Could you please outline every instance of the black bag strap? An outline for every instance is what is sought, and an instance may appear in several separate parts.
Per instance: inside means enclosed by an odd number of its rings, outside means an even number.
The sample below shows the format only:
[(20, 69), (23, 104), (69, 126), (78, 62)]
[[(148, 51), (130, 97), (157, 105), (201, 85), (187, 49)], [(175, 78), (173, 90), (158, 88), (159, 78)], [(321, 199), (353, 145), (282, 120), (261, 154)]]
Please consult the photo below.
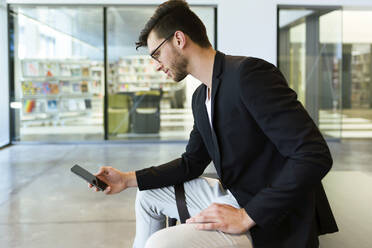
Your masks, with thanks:
[(190, 219), (190, 215), (187, 208), (186, 203), (184, 187), (183, 183), (182, 183), (174, 186), (175, 190), (175, 194), (176, 202), (177, 207), (180, 218), (180, 222), (184, 224), (189, 217)]

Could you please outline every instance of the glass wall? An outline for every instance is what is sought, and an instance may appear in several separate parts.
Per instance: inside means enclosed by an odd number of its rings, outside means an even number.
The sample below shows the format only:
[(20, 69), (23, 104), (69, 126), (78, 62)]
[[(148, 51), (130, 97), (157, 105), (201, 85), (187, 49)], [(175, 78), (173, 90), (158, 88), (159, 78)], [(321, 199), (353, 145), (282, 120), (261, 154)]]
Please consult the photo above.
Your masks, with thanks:
[[(155, 71), (154, 63), (148, 54), (147, 47), (136, 51), (135, 44), (142, 29), (155, 10), (156, 6), (75, 7), (31, 6), (12, 5), (10, 9), (10, 36), (14, 50), (12, 57), (14, 70), (11, 97), (13, 140), (20, 141), (67, 141), (102, 140), (106, 138), (118, 140), (140, 139), (157, 140), (187, 140), (193, 125), (193, 118), (191, 108), (191, 95), (200, 82), (190, 76), (178, 83), (174, 82), (163, 73)], [(210, 41), (215, 45), (215, 7), (197, 6), (192, 8), (205, 24)], [(105, 74), (105, 54), (107, 54), (106, 67), (107, 78)]]
[(104, 132), (103, 123), (103, 99), (104, 95), (103, 66), (103, 15), (102, 8), (80, 7), (21, 7), (13, 6), (10, 10), (12, 25), (10, 32), (13, 38), (14, 52), (12, 58), (14, 62), (14, 83), (12, 91), (11, 105), (13, 113), (13, 140), (28, 141), (61, 141), (96, 140), (103, 139)]
[(305, 8), (284, 7), (279, 9), (279, 34), (278, 65), (288, 79), (290, 85), (298, 94), (300, 99), (304, 104), (324, 134), (328, 138), (359, 139), (372, 138), (372, 28), (372, 11), (368, 10), (344, 9)]
[(326, 138), (331, 139), (341, 139), (341, 123), (342, 119), (341, 108), (342, 99), (341, 94), (342, 68), (342, 21), (341, 10), (337, 9), (325, 9), (281, 8), (279, 11), (279, 36), (278, 63), (279, 67), (287, 79), (289, 84), (297, 93), (299, 99), (305, 107)]
[[(139, 34), (146, 22), (155, 11), (155, 7), (108, 7), (107, 12), (108, 48), (108, 127), (109, 139), (150, 139), (173, 140), (187, 140), (193, 125), (191, 106), (191, 95), (200, 82), (190, 76), (178, 83), (173, 81), (164, 73), (155, 71), (155, 63), (148, 54), (147, 48), (135, 49), (135, 43), (138, 39)], [(210, 41), (214, 45), (214, 7), (190, 7), (200, 17), (206, 26)]]
[(355, 138), (359, 139), (372, 138), (372, 28), (372, 10), (351, 10), (345, 9), (342, 14), (344, 23), (343, 34), (343, 67), (345, 68), (343, 76), (343, 92), (342, 96), (343, 100), (343, 106), (342, 138)]

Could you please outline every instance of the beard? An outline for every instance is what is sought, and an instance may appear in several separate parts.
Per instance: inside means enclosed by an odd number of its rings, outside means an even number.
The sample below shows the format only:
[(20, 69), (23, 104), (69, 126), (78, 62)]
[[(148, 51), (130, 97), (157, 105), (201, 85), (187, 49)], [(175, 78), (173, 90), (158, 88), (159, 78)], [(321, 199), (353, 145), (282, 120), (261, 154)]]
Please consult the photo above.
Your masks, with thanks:
[(184, 57), (177, 51), (174, 48), (174, 52), (175, 58), (171, 63), (170, 69), (173, 74), (173, 80), (177, 82), (179, 82), (182, 80), (189, 74), (186, 69), (188, 65), (188, 60)]

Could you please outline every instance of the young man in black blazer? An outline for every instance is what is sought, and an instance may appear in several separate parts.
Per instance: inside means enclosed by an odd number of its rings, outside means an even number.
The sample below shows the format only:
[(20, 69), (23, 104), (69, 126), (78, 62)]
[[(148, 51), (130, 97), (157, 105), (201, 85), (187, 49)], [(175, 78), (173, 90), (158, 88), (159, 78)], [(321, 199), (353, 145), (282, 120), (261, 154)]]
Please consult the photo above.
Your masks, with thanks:
[[(137, 228), (135, 247), (143, 247), (150, 234), (164, 227), (164, 215), (173, 216), (176, 208), (173, 185), (185, 183), (186, 202), (191, 209), (195, 199), (207, 200), (211, 205), (198, 210), (190, 210), (192, 216), (183, 227), (168, 228), (163, 235), (153, 235), (146, 247), (174, 247), (177, 241), (169, 241), (178, 237), (177, 232), (183, 231), (186, 238), (176, 247), (204, 247), (201, 239), (197, 246), (192, 237), (204, 237), (205, 230), (214, 230), (210, 234), (223, 235), (231, 243), (223, 247), (249, 247), (252, 236), (253, 247), (282, 248), (319, 247), (318, 235), (337, 231), (337, 227), (328, 203), (321, 181), (331, 168), (332, 160), (328, 147), (320, 132), (299, 101), (295, 92), (289, 88), (285, 79), (277, 68), (264, 60), (248, 57), (229, 56), (213, 49), (207, 37), (204, 25), (184, 1), (168, 1), (159, 6), (140, 34), (137, 47), (147, 46), (151, 56), (156, 62), (156, 69), (165, 73), (176, 81), (182, 80), (189, 74), (203, 82), (194, 92), (192, 102), (194, 125), (185, 153), (181, 157), (166, 164), (137, 171), (124, 173), (110, 167), (102, 167), (97, 175), (110, 186), (106, 190), (107, 194), (117, 193), (128, 187), (138, 186), (140, 190), (136, 205)], [(207, 166), (213, 160), (219, 179), (216, 199), (209, 199), (214, 191), (207, 188), (213, 184), (199, 178)], [(217, 236), (211, 236), (215, 243), (208, 243), (205, 247), (221, 247)], [(152, 228), (138, 222), (147, 222), (146, 218), (151, 218)], [(240, 243), (233, 238), (245, 236), (249, 238)], [(231, 200), (217, 200), (221, 194)], [(192, 226), (197, 228), (181, 229), (185, 226)], [(168, 200), (170, 204), (163, 206)]]

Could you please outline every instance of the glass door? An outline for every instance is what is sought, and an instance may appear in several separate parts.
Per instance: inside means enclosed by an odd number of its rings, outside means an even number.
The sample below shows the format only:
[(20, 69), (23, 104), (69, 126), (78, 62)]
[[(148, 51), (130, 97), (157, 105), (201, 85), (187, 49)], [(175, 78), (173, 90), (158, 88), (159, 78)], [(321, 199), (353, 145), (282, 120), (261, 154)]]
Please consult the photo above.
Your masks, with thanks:
[(322, 132), (327, 139), (335, 139), (337, 140), (341, 138), (342, 108), (342, 53), (342, 13), (341, 9), (308, 8), (279, 7), (278, 33), (279, 37), (278, 52), (278, 66), (285, 76), (289, 84), (297, 93), (298, 97)]

